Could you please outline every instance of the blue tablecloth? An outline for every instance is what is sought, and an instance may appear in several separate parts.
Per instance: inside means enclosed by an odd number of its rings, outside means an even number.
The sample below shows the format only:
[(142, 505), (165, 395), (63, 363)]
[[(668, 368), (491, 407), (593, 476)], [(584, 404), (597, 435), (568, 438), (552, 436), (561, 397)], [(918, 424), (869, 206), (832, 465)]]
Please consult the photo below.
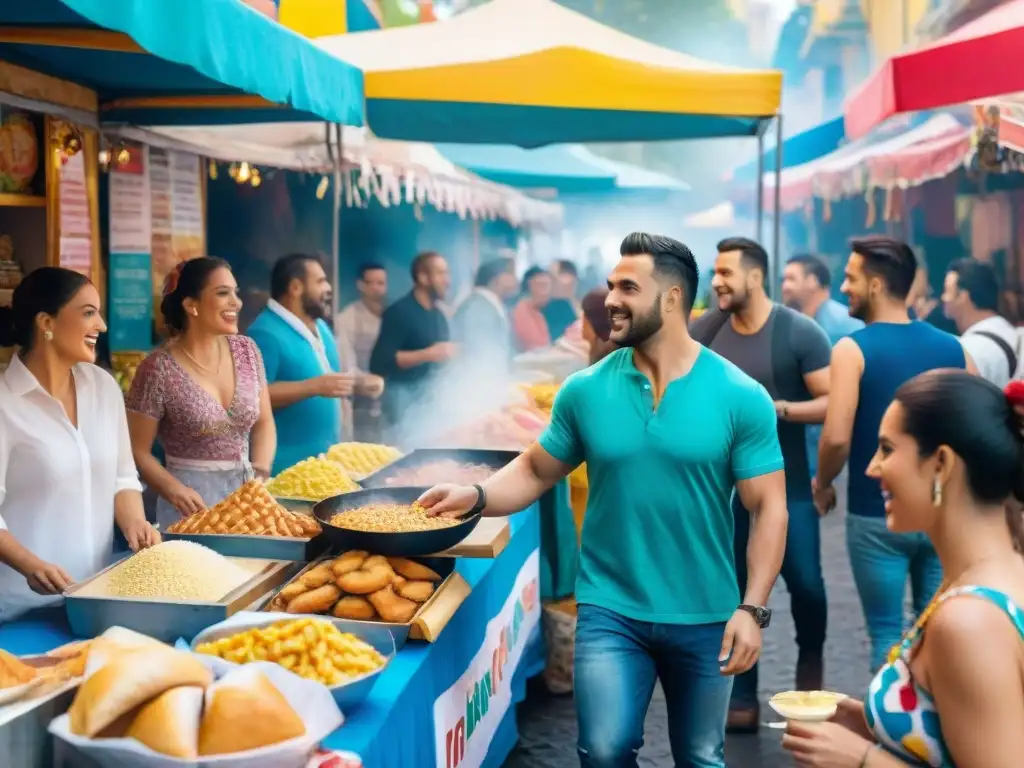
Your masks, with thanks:
[[(498, 768), (514, 747), (518, 737), (515, 705), (525, 697), (525, 680), (542, 672), (545, 660), (540, 620), (540, 504), (536, 504), (511, 519), (512, 538), (503, 553), (493, 560), (459, 559), (456, 568), (471, 586), (471, 593), (433, 644), (410, 642), (397, 655), (376, 684), (369, 697), (323, 745), (328, 748), (346, 750), (360, 755), (366, 768), (426, 768), (436, 763), (438, 768), (475, 765)], [(73, 639), (62, 609), (37, 611), (21, 619), (0, 626), (0, 648), (16, 655), (43, 653)], [(435, 710), (445, 723), (435, 725)]]

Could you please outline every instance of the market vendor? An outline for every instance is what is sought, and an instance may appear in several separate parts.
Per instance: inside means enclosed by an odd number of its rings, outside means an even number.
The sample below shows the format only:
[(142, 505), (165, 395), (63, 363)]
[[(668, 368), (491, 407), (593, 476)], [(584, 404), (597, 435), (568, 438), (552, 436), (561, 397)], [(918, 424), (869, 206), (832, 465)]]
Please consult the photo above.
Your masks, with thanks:
[(394, 302), (384, 313), (379, 337), (371, 357), (371, 371), (384, 378), (387, 388), (382, 401), (385, 418), (391, 428), (398, 424), (400, 416), (405, 410), (427, 395), (432, 380), (443, 364), (452, 360), (457, 353), (457, 346), (450, 341), (449, 322), (439, 306), (450, 288), (450, 277), (447, 261), (437, 252), (424, 252), (414, 258), (411, 269), (413, 288), (410, 293)]
[(360, 372), (353, 361), (341, 361), (337, 343), (329, 325), (332, 289), (320, 258), (314, 255), (300, 253), (284, 256), (275, 263), (271, 276), (271, 299), (247, 331), (263, 355), (270, 399), (277, 430), (277, 451), (271, 471), (275, 474), (305, 459), (327, 451), (334, 444), (341, 441), (343, 432), (343, 404), (354, 394), (379, 398), (384, 382), (378, 377)]
[(107, 329), (101, 315), (99, 292), (85, 276), (70, 270), (46, 266), (29, 274), (14, 291), (10, 329), (3, 329), (21, 348), (0, 380), (0, 561), (5, 567), (0, 567), (0, 623), (11, 620), (28, 610), (58, 601), (62, 592), (75, 582), (88, 578), (109, 564), (113, 551), (115, 522), (134, 551), (160, 542), (159, 534), (145, 519), (140, 484), (132, 457), (122, 392), (113, 378), (95, 365), (97, 339)]
[(515, 271), (515, 260), (508, 257), (499, 257), (485, 262), (478, 268), (473, 291), (459, 306), (452, 319), (452, 336), (462, 347), (462, 358), (478, 370), (507, 369), (512, 357), (512, 335), (507, 302), (516, 296), (519, 286)]
[[(167, 276), (161, 308), (164, 321), (172, 334), (171, 340), (148, 356), (138, 368), (126, 400), (134, 456), (142, 478), (157, 493), (156, 520), (165, 528), (192, 514), (217, 504), (254, 476), (268, 477), (276, 448), (276, 434), (260, 351), (252, 339), (238, 334), (238, 317), (242, 306), (238, 286), (228, 263), (219, 258), (203, 257), (183, 262)], [(157, 437), (166, 455), (166, 467), (153, 455), (152, 448)]]

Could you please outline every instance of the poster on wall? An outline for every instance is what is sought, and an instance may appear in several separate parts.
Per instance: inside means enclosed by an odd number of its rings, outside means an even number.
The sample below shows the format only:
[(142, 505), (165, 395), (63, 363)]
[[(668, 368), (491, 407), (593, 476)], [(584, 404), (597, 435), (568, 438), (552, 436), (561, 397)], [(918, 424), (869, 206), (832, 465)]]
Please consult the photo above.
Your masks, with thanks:
[(58, 207), (60, 239), (59, 254), (59, 265), (91, 277), (93, 238), (84, 153), (78, 152), (65, 159), (60, 168), (59, 195)]
[(128, 146), (130, 160), (126, 163), (113, 166), (109, 176), (109, 243), (110, 247), (109, 336), (111, 352), (146, 351), (152, 346), (152, 284), (151, 255), (152, 233), (147, 151), (145, 146)]
[(160, 295), (167, 275), (181, 262), (204, 255), (205, 249), (202, 191), (202, 170), (200, 158), (192, 154), (163, 150), (150, 147), (149, 152), (149, 170), (152, 236), (152, 264), (154, 293)]
[(433, 708), (435, 739), (435, 763), (438, 768), (456, 768), (482, 765), (498, 728), (512, 704), (512, 680), (528, 641), (539, 622), (541, 610), (539, 592), (539, 550), (534, 550), (524, 562), (511, 592), (502, 608), (488, 622), (482, 645), (459, 679), (435, 700)]

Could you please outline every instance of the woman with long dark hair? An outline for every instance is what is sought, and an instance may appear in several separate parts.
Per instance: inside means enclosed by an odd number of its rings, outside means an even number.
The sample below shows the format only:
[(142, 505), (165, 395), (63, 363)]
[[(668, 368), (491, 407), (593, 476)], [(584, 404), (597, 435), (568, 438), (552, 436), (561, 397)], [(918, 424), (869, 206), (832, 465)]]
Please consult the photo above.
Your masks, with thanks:
[[(238, 315), (242, 305), (234, 277), (226, 261), (205, 256), (182, 263), (166, 280), (161, 310), (172, 337), (168, 343), (151, 354), (139, 367), (127, 399), (133, 451), (142, 479), (158, 493), (157, 520), (163, 527), (217, 503), (255, 476), (269, 476), (276, 448), (276, 434), (262, 358), (254, 341), (238, 334)], [(166, 455), (166, 467), (152, 455), (153, 442), (158, 438)]]
[(160, 542), (159, 534), (145, 521), (140, 484), (132, 457), (122, 393), (112, 376), (95, 365), (97, 340), (105, 330), (97, 288), (83, 275), (67, 269), (44, 267), (29, 274), (15, 290), (5, 333), (19, 348), (0, 382), (0, 622), (8, 621), (30, 609), (58, 601), (62, 592), (75, 582), (87, 578), (109, 564), (113, 551), (115, 522), (134, 551)]
[(878, 450), (867, 471), (881, 482), (888, 529), (898, 532), (925, 532), (933, 543), (944, 572), (943, 585), (914, 626), (892, 650), (874, 679), (864, 701), (845, 700), (833, 722), (816, 726), (791, 723), (784, 744), (800, 765), (821, 768), (881, 768), (909, 765), (943, 768), (1009, 768), (1021, 765), (1024, 746), (1024, 568), (1021, 519), (1017, 506), (1006, 503), (1013, 497), (1024, 500), (1024, 425), (1010, 398), (991, 383), (963, 371), (935, 371), (917, 376), (899, 388), (881, 423)]

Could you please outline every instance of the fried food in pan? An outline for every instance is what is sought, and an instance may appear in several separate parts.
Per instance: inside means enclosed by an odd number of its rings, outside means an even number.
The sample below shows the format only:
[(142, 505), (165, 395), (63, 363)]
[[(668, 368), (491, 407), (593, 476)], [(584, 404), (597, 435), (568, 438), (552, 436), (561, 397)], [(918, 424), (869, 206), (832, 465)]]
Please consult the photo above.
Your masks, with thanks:
[(368, 596), (369, 601), (383, 620), (392, 623), (408, 623), (415, 614), (419, 607), (417, 603), (399, 596), (393, 591), (392, 586), (388, 586)]
[(428, 581), (406, 581), (402, 584), (393, 588), (397, 595), (408, 600), (418, 603), (424, 603), (430, 598), (434, 591), (434, 584)]
[(307, 589), (316, 589), (334, 581), (335, 577), (329, 563), (324, 563), (314, 567), (301, 576), (299, 580)]
[(288, 613), (297, 614), (314, 614), (327, 612), (342, 596), (341, 590), (334, 583), (330, 583), (297, 596), (289, 602), (286, 609)]
[(332, 571), (336, 577), (361, 568), (368, 557), (370, 556), (368, 552), (360, 550), (353, 550), (344, 553), (333, 561), (330, 565)]
[(390, 586), (394, 573), (386, 560), (371, 563), (372, 558), (368, 558), (360, 569), (345, 573), (337, 578), (336, 583), (344, 592), (356, 595), (367, 595), (378, 591), (386, 587)]
[(390, 557), (386, 559), (395, 573), (409, 580), (422, 580), (437, 583), (442, 581), (441, 576), (431, 569), (421, 564), (407, 558), (397, 557)]
[(337, 602), (332, 610), (332, 615), (338, 618), (354, 620), (361, 620), (365, 621), (374, 619), (377, 615), (374, 607), (366, 598), (355, 596), (344, 596)]

